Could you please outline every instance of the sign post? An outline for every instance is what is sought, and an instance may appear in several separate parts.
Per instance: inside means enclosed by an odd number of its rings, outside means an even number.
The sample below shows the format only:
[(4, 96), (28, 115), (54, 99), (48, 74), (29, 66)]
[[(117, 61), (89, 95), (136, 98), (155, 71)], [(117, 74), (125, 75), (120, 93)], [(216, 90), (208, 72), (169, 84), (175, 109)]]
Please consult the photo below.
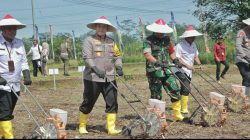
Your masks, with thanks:
[(55, 69), (49, 69), (49, 75), (53, 75), (54, 86), (54, 90), (56, 90), (56, 80), (55, 82), (56, 78), (55, 80), (55, 75), (59, 74), (59, 70), (57, 68)]

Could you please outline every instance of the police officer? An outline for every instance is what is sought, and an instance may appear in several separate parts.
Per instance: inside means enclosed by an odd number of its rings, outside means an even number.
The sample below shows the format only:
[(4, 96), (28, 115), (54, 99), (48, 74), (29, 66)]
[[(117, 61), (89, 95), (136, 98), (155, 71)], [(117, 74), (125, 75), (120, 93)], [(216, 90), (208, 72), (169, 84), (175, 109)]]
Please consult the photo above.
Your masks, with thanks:
[(80, 121), (79, 130), (80, 134), (88, 133), (86, 129), (87, 121), (88, 123), (89, 114), (92, 110), (95, 103), (98, 97), (101, 92), (103, 96), (106, 103), (107, 122), (106, 126), (109, 134), (117, 134), (121, 132), (121, 130), (116, 130), (115, 127), (116, 117), (118, 109), (117, 96), (117, 90), (112, 84), (116, 85), (115, 77), (115, 73), (114, 68), (119, 76), (123, 76), (122, 65), (122, 60), (120, 54), (119, 49), (114, 40), (107, 36), (105, 32), (115, 32), (116, 28), (106, 19), (107, 18), (103, 16), (98, 19), (92, 22), (87, 25), (88, 28), (96, 30), (95, 35), (90, 36), (85, 39), (83, 47), (83, 58), (86, 64), (86, 67), (84, 71), (84, 91), (83, 95), (84, 99), (80, 107)]
[(182, 81), (181, 84), (181, 92), (180, 90), (181, 98), (181, 111), (183, 114), (187, 114), (189, 113), (188, 108), (188, 99), (190, 91), (191, 91), (190, 84), (192, 76), (192, 72), (194, 64), (195, 63), (200, 66), (202, 65), (198, 56), (199, 54), (198, 50), (194, 41), (197, 36), (201, 36), (202, 34), (197, 31), (192, 27), (194, 26), (188, 26), (187, 28), (186, 26), (186, 31), (179, 37), (184, 39), (174, 47), (176, 54), (176, 55), (179, 59), (181, 64), (182, 64), (182, 68), (174, 68), (173, 72), (174, 71), (178, 77), (178, 79)]
[(61, 52), (60, 56), (62, 61), (63, 61), (64, 65), (64, 76), (70, 76), (68, 71), (69, 67), (69, 59), (71, 55), (71, 51), (72, 53), (70, 45), (71, 41), (69, 37), (67, 37), (63, 40), (65, 41), (61, 44)]
[(242, 77), (242, 85), (246, 87), (245, 94), (248, 96), (250, 96), (250, 18), (243, 20), (243, 24), (244, 23), (248, 25), (244, 28), (238, 31), (236, 41), (236, 64), (239, 70)]
[(172, 107), (175, 119), (181, 122), (184, 118), (180, 112), (180, 90), (178, 86), (177, 85), (176, 80), (169, 69), (170, 68), (166, 68), (168, 63), (173, 60), (174, 64), (178, 66), (180, 66), (179, 60), (177, 59), (172, 43), (171, 44), (170, 39), (168, 36), (164, 36), (164, 34), (173, 32), (173, 29), (168, 26), (163, 19), (159, 19), (152, 24), (147, 26), (146, 29), (153, 32), (153, 34), (147, 37), (143, 44), (144, 51), (144, 55), (146, 59), (146, 71), (149, 84), (149, 86), (151, 94), (151, 98), (161, 100), (162, 98), (162, 93), (161, 88), (163, 87), (170, 96), (171, 97)]
[[(0, 36), (0, 93), (0, 134), (6, 139), (12, 139), (14, 138), (11, 120), (14, 118), (13, 113), (17, 100), (17, 98), (13, 92), (10, 87), (11, 86), (13, 90), (15, 90), (19, 96), (20, 92), (20, 83), (18, 83), (22, 71), (24, 78), (24, 85), (30, 85), (31, 83), (30, 74), (28, 65), (26, 55), (25, 49), (22, 40), (15, 38), (17, 30), (25, 27), (25, 25), (21, 23), (10, 15), (6, 15), (0, 22), (0, 30), (3, 32)], [(10, 81), (17, 82), (12, 84)]]

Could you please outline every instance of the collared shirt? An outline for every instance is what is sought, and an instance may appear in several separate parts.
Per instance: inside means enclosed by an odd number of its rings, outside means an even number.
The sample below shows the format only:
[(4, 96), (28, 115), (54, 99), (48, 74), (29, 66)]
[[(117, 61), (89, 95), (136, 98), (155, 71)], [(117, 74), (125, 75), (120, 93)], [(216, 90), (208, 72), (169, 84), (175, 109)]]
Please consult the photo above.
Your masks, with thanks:
[[(27, 54), (28, 56), (31, 52), (32, 54), (32, 60), (36, 60), (41, 58), (40, 54), (42, 51), (42, 46), (39, 45), (38, 44), (35, 46), (33, 45), (30, 49), (28, 53)], [(39, 46), (39, 48), (38, 50), (38, 46)], [(39, 50), (40, 49), (40, 52)]]
[[(176, 45), (174, 49), (175, 49), (176, 55), (179, 58), (187, 64), (191, 66), (193, 66), (195, 57), (197, 57), (199, 54), (198, 50), (195, 43), (194, 42), (190, 45), (184, 38), (184, 40)], [(174, 68), (174, 72), (178, 72), (180, 70), (181, 72), (186, 73), (191, 79), (192, 75), (192, 70), (187, 69), (186, 67), (182, 67), (181, 69)]]
[(122, 61), (119, 49), (115, 42), (109, 37), (105, 37), (104, 39), (100, 40), (98, 39), (94, 36), (90, 36), (85, 39), (83, 46), (82, 52), (83, 58), (86, 64), (86, 66), (84, 72), (84, 79), (97, 82), (105, 82), (106, 80), (102, 78), (100, 78), (90, 69), (95, 66), (100, 70), (105, 71), (106, 75), (109, 79), (113, 81), (115, 76), (114, 66), (117, 67), (122, 67)]
[[(8, 82), (20, 82), (20, 80), (21, 74), (23, 70), (29, 69), (28, 63), (27, 61), (25, 49), (23, 44), (22, 40), (16, 38), (11, 42), (7, 42), (1, 34), (0, 37), (0, 75)], [(10, 59), (15, 62), (14, 63), (15, 68), (14, 72), (9, 72), (8, 63), (8, 62)], [(14, 89), (16, 91), (20, 91), (20, 83), (12, 83), (10, 84)], [(0, 85), (0, 90), (11, 91), (9, 86), (5, 85), (7, 86)], [(9, 55), (10, 53), (10, 57)]]
[(71, 48), (69, 43), (67, 42), (61, 44), (61, 49), (60, 47), (61, 51), (61, 54), (68, 55), (66, 56), (71, 55)]
[(213, 50), (214, 58), (215, 61), (218, 62), (216, 58), (220, 59), (218, 60), (221, 61), (225, 61), (226, 59), (226, 49), (224, 43), (218, 44), (217, 42), (214, 46)]

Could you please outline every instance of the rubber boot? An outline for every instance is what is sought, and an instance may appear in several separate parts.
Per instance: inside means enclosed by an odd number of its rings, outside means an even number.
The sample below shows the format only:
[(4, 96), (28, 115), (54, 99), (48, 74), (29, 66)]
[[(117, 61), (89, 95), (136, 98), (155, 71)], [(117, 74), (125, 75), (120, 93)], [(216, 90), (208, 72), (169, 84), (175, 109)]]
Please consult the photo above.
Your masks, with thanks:
[(116, 113), (107, 113), (107, 125), (106, 125), (108, 133), (109, 134), (113, 135), (121, 133), (121, 130), (116, 130), (115, 127), (116, 117)]
[(182, 95), (181, 98), (181, 113), (186, 114), (188, 114), (189, 113), (188, 108), (188, 96), (186, 96)]
[(0, 129), (0, 139), (3, 139), (3, 132), (1, 126)]
[(86, 134), (89, 132), (86, 130), (86, 126), (89, 118), (89, 114), (85, 114), (81, 112), (80, 111), (79, 117), (80, 115), (79, 131), (80, 134)]
[(2, 134), (2, 138), (7, 139), (14, 139), (13, 129), (12, 126), (12, 122), (10, 121), (0, 121), (0, 126)]
[(174, 115), (175, 120), (180, 121), (182, 121), (184, 118), (181, 113), (180, 111), (181, 109), (181, 102), (179, 101), (175, 101), (177, 102), (172, 102), (173, 115)]

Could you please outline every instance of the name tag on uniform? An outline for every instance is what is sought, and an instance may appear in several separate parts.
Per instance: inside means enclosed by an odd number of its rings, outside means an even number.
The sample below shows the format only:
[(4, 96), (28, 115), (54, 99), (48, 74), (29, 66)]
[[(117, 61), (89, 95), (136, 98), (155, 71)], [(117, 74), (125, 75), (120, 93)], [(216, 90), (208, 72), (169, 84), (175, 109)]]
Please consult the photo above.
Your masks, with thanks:
[(14, 63), (14, 61), (10, 60), (9, 59), (8, 64), (9, 72), (14, 72), (15, 68)]

